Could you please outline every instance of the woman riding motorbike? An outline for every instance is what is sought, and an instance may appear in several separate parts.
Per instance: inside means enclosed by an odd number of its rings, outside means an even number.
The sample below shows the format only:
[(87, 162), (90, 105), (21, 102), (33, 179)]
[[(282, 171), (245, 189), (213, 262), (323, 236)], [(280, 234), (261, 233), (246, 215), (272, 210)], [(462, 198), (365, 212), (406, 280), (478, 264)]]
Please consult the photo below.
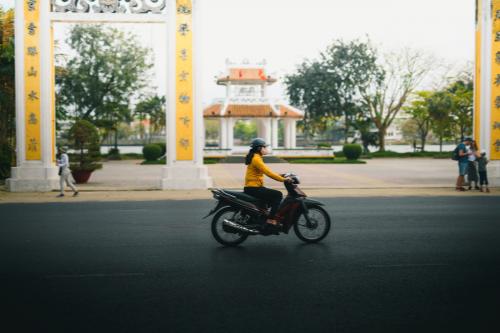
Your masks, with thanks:
[(283, 196), (280, 191), (275, 190), (264, 187), (264, 174), (273, 179), (280, 182), (292, 181), (275, 173), (264, 164), (263, 157), (264, 155), (268, 154), (267, 146), (268, 146), (264, 140), (260, 138), (252, 139), (251, 148), (246, 156), (245, 163), (247, 167), (245, 178), (245, 182), (244, 193), (259, 199), (267, 203), (271, 208), (267, 221), (267, 223), (275, 226), (279, 226), (279, 224), (276, 220), (275, 215), (281, 202)]

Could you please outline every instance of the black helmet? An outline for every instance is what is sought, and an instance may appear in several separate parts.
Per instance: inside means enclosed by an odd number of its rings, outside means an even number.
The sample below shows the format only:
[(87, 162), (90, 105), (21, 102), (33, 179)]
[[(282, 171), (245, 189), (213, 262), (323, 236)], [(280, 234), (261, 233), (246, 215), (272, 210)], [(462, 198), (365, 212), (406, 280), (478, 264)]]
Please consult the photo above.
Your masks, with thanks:
[(251, 148), (266, 147), (267, 145), (264, 139), (260, 138), (256, 138), (251, 141)]

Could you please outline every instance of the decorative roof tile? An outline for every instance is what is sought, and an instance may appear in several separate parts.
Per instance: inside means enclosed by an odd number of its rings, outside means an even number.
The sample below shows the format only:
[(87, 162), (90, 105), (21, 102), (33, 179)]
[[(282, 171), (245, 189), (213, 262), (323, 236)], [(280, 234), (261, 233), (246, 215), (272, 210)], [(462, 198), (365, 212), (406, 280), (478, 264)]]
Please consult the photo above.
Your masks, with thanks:
[(279, 109), (280, 117), (285, 118), (300, 118), (300, 119), (304, 118), (304, 114), (301, 111), (291, 107), (290, 106), (281, 104), (280, 106), (279, 104)]
[(217, 81), (218, 84), (224, 84), (228, 82), (246, 82), (250, 83), (263, 82), (273, 83), (277, 81), (270, 76), (266, 75), (264, 68), (230, 68), (229, 71), (229, 75), (218, 78)]
[(229, 117), (274, 117), (276, 116), (271, 106), (267, 104), (261, 105), (254, 105), (234, 104), (230, 104), (226, 109), (224, 116)]
[(221, 104), (213, 104), (205, 108), (203, 113), (204, 115), (204, 117), (219, 117), (221, 114), (222, 109), (223, 105)]
[(221, 114), (223, 110), (223, 104), (213, 104), (204, 109), (203, 116), (208, 118), (213, 117), (236, 117), (234, 118), (265, 117), (294, 118), (301, 119), (304, 117), (303, 113), (299, 110), (287, 105), (281, 104), (277, 106), (279, 110), (279, 116), (275, 113), (273, 108), (268, 104), (229, 104), (226, 109), (224, 115)]

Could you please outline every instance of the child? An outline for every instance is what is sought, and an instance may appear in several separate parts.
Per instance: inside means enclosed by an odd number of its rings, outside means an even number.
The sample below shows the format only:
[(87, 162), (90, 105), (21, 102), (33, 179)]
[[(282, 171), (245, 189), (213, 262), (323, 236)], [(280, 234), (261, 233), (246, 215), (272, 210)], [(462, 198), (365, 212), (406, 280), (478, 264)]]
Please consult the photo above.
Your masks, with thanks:
[(485, 190), (488, 194), (490, 191), (488, 187), (487, 168), (486, 168), (488, 161), (486, 157), (486, 151), (483, 149), (479, 158), (478, 159), (478, 167), (480, 182), (480, 191), (484, 193), (483, 186), (484, 184), (485, 186)]

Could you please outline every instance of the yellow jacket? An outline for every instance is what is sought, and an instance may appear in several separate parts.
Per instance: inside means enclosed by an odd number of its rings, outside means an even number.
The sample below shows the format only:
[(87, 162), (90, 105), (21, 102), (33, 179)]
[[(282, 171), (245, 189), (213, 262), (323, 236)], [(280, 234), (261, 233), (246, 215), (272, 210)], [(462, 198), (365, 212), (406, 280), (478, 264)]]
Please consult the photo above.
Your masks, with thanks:
[(253, 157), (251, 163), (247, 167), (245, 179), (245, 187), (264, 187), (264, 174), (273, 179), (277, 181), (284, 182), (285, 178), (277, 174), (272, 171), (264, 164), (262, 156), (256, 152)]

